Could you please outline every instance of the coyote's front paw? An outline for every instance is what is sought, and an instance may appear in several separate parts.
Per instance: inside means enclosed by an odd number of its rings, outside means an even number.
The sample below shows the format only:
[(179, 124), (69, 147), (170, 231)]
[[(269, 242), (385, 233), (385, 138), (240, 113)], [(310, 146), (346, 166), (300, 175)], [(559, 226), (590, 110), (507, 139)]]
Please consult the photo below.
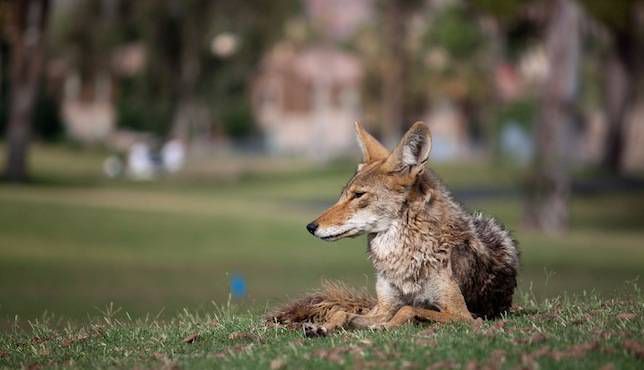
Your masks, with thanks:
[(320, 325), (315, 324), (311, 323), (304, 323), (303, 326), (304, 335), (307, 337), (322, 337), (327, 336), (328, 333), (326, 328)]

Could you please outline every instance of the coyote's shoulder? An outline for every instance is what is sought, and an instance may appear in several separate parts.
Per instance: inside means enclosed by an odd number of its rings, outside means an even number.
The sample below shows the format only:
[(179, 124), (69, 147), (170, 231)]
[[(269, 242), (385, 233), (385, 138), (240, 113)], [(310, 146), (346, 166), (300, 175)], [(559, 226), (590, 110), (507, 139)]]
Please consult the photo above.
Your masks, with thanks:
[[(477, 214), (471, 214), (455, 201), (436, 175), (425, 167), (431, 147), (431, 139), (428, 127), (422, 123), (415, 123), (391, 153), (357, 124), (356, 128), (363, 155), (363, 162), (345, 187), (337, 203), (306, 227), (311, 233), (324, 240), (333, 240), (367, 234), (369, 257), (375, 269), (377, 300), (366, 314), (360, 312), (364, 307), (343, 304), (341, 300), (329, 305), (329, 301), (317, 296), (317, 304), (297, 304), (288, 306), (271, 318), (280, 321), (323, 323), (314, 333), (325, 333), (340, 326), (369, 327), (394, 327), (417, 317), (437, 321), (471, 320), (472, 316), (488, 318), (496, 317), (510, 308), (516, 283), (519, 255), (516, 243), (505, 229), (493, 219)], [(320, 307), (326, 307), (327, 314), (320, 316)], [(337, 293), (337, 289), (327, 289), (327, 294)], [(297, 316), (292, 310), (297, 307)]]

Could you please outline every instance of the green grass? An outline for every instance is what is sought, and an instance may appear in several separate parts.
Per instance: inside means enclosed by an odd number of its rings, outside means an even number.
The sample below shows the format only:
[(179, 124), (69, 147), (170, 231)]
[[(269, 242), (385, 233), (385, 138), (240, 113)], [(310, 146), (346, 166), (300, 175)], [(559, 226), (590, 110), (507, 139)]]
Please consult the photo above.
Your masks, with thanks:
[(32, 323), (28, 330), (16, 329), (0, 337), (0, 367), (13, 368), (59, 367), (85, 369), (96, 368), (158, 368), (175, 369), (238, 368), (242, 369), (361, 368), (417, 369), (430, 368), (491, 368), (595, 369), (610, 365), (617, 369), (641, 369), (644, 352), (644, 301), (639, 291), (634, 290), (628, 298), (606, 300), (593, 295), (558, 298), (537, 303), (526, 294), (512, 314), (500, 320), (481, 323), (473, 326), (465, 324), (411, 324), (392, 331), (341, 331), (325, 338), (305, 338), (301, 332), (264, 324), (256, 314), (214, 307), (197, 314), (186, 311), (167, 321), (151, 319), (133, 319), (108, 307), (94, 322), (80, 327), (70, 326), (60, 329), (47, 318)]
[[(0, 363), (10, 367), (38, 363), (54, 366), (73, 365), (80, 367), (130, 367), (140, 363), (149, 368), (177, 363), (181, 366), (209, 367), (219, 362), (237, 367), (266, 367), (276, 357), (284, 356), (288, 367), (301, 368), (306, 360), (322, 367), (336, 365), (320, 357), (334, 357), (338, 354), (315, 354), (332, 343), (341, 348), (368, 339), (366, 362), (377, 359), (378, 353), (406, 353), (393, 359), (392, 368), (409, 361), (423, 366), (446, 358), (461, 364), (472, 358), (482, 362), (496, 347), (506, 351), (508, 365), (517, 362), (523, 350), (539, 348), (525, 344), (512, 350), (510, 343), (525, 330), (527, 338), (539, 327), (548, 332), (548, 345), (562, 350), (574, 343), (591, 340), (590, 334), (601, 325), (626, 331), (632, 337), (642, 338), (642, 301), (625, 282), (634, 281), (644, 273), (644, 191), (626, 194), (613, 193), (574, 199), (572, 206), (572, 229), (567, 235), (548, 237), (520, 229), (521, 200), (512, 197), (470, 202), (465, 205), (496, 216), (512, 228), (522, 248), (519, 295), (530, 294), (529, 314), (510, 317), (508, 324), (517, 330), (489, 337), (457, 325), (436, 328), (435, 343), (430, 346), (414, 335), (422, 328), (406, 328), (392, 333), (348, 333), (316, 341), (303, 340), (299, 334), (261, 327), (257, 312), (319, 286), (323, 279), (342, 280), (353, 286), (373, 286), (372, 270), (366, 258), (364, 238), (328, 243), (312, 238), (303, 227), (333, 201), (353, 170), (353, 165), (340, 162), (325, 168), (311, 168), (297, 160), (226, 158), (196, 164), (179, 177), (148, 183), (106, 180), (99, 175), (103, 153), (38, 146), (32, 158), (35, 182), (24, 186), (0, 184), (0, 330), (11, 331), (16, 317), (22, 332), (1, 336)], [(453, 189), (519, 185), (520, 173), (510, 168), (475, 163), (437, 166), (436, 170)], [(247, 298), (233, 300), (237, 314), (215, 309), (229, 303), (229, 282), (232, 274), (243, 275), (249, 285)], [(611, 353), (591, 351), (589, 357), (607, 359), (617, 367), (634, 363), (620, 346), (623, 335), (606, 342)], [(93, 335), (92, 318), (112, 302), (123, 311), (120, 320), (100, 323), (100, 335)], [(254, 332), (262, 340), (238, 343), (226, 339), (232, 331)], [(639, 312), (627, 325), (614, 317), (621, 311)], [(196, 331), (202, 335), (194, 345), (181, 343), (180, 338)], [(65, 340), (83, 331), (91, 337), (63, 346)], [(30, 343), (41, 331), (56, 331), (41, 343)], [(538, 362), (549, 368), (562, 364), (546, 356)], [(593, 318), (581, 325), (568, 325), (585, 313)], [(44, 311), (58, 319), (45, 324), (40, 321)], [(346, 365), (354, 364), (353, 352), (342, 353)], [(557, 298), (566, 294), (579, 296), (590, 295), (569, 301)], [(208, 325), (216, 311), (220, 325)], [(184, 307), (200, 316), (182, 314)], [(31, 332), (28, 323), (40, 320)], [(609, 304), (613, 306), (602, 311), (596, 307)], [(62, 330), (71, 321), (71, 333)], [(565, 320), (554, 317), (563, 311)], [(148, 316), (159, 320), (139, 321)]]

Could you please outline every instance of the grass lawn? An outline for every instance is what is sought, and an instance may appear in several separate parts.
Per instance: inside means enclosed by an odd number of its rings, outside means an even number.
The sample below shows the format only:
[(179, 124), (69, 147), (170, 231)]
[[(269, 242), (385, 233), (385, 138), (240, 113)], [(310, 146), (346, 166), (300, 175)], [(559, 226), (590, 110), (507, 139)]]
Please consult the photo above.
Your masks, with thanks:
[[(423, 366), (443, 359), (461, 364), (470, 358), (481, 362), (491, 356), (492, 349), (504, 350), (508, 365), (520, 363), (522, 353), (548, 346), (564, 352), (572, 345), (595, 340), (603, 327), (610, 337), (586, 352), (590, 367), (599, 367), (606, 358), (618, 368), (637, 364), (621, 342), (633, 338), (642, 341), (642, 297), (634, 292), (632, 281), (644, 273), (644, 192), (606, 194), (574, 199), (572, 207), (572, 230), (560, 237), (547, 237), (519, 229), (521, 202), (514, 197), (466, 201), (466, 205), (499, 217), (514, 231), (523, 251), (519, 295), (523, 297), (524, 312), (509, 318), (506, 327), (474, 329), (455, 325), (437, 328), (433, 334), (416, 336), (424, 328), (412, 327), (389, 333), (347, 333), (316, 341), (303, 340), (300, 334), (259, 327), (258, 311), (318, 286), (323, 279), (342, 280), (354, 286), (373, 286), (372, 270), (366, 258), (364, 237), (330, 244), (310, 237), (303, 226), (333, 201), (352, 172), (351, 165), (341, 164), (312, 170), (296, 160), (279, 161), (238, 159), (196, 165), (179, 178), (150, 183), (103, 180), (100, 175), (101, 154), (58, 147), (37, 147), (32, 159), (36, 182), (26, 186), (0, 185), (0, 329), (14, 334), (0, 336), (0, 364), (11, 367), (39, 363), (55, 366), (74, 364), (78, 367), (130, 367), (140, 362), (149, 368), (173, 364), (208, 367), (219, 363), (251, 368), (281, 364), (299, 369), (309, 360), (322, 367), (335, 366), (339, 355), (346, 365), (392, 356), (391, 367), (403, 366), (406, 360)], [(516, 171), (479, 164), (439, 166), (435, 169), (453, 189), (518, 186)], [(241, 275), (248, 285), (245, 298), (230, 298), (230, 278)], [(547, 368), (575, 362), (566, 356), (546, 352), (538, 362)], [(122, 310), (118, 320), (103, 316), (111, 301)], [(181, 343), (182, 337), (198, 331), (200, 338), (193, 344)], [(15, 318), (23, 330), (40, 317), (32, 332), (14, 332)], [(541, 332), (548, 339), (537, 343), (521, 342)], [(254, 334), (247, 338), (227, 339), (234, 330)], [(239, 308), (233, 311), (213, 308), (227, 306), (228, 302)], [(619, 313), (635, 313), (628, 321), (617, 317)], [(340, 353), (324, 353), (331, 343)], [(560, 297), (565, 294), (577, 296), (569, 302)], [(42, 323), (43, 312), (48, 312), (48, 323)]]
[(107, 310), (97, 321), (79, 328), (70, 327), (54, 330), (46, 320), (35, 322), (28, 331), (15, 330), (9, 335), (0, 336), (0, 367), (24, 367), (29, 369), (44, 367), (89, 369), (94, 368), (131, 368), (192, 369), (229, 368), (252, 369), (354, 368), (367, 369), (497, 369), (501, 368), (558, 369), (641, 369), (644, 362), (643, 326), (644, 302), (640, 292), (632, 290), (630, 298), (608, 300), (589, 295), (545, 300), (538, 304), (527, 296), (519, 300), (521, 304), (508, 318), (471, 325), (465, 324), (436, 324), (408, 325), (393, 331), (342, 331), (325, 338), (304, 338), (301, 332), (264, 325), (256, 315), (236, 311), (229, 308), (212, 308), (201, 314), (185, 312), (168, 321), (134, 320), (122, 313)]

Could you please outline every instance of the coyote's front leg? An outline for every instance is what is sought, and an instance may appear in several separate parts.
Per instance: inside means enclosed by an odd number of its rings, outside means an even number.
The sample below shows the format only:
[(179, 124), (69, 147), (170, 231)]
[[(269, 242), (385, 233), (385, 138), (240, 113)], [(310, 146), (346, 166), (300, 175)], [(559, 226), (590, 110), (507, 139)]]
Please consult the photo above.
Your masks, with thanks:
[(409, 306), (409, 305), (401, 307), (390, 320), (383, 324), (380, 328), (386, 329), (398, 327), (416, 319), (432, 321), (442, 323), (458, 321), (472, 321), (473, 319), (471, 314), (467, 308), (464, 298), (457, 283), (449, 281), (440, 292), (440, 303), (441, 311), (434, 310), (418, 307)]
[(378, 328), (386, 329), (395, 328), (417, 319), (432, 321), (442, 323), (460, 321), (469, 321), (473, 320), (471, 315), (467, 316), (449, 311), (439, 311), (417, 307), (409, 306), (402, 306), (391, 319)]

